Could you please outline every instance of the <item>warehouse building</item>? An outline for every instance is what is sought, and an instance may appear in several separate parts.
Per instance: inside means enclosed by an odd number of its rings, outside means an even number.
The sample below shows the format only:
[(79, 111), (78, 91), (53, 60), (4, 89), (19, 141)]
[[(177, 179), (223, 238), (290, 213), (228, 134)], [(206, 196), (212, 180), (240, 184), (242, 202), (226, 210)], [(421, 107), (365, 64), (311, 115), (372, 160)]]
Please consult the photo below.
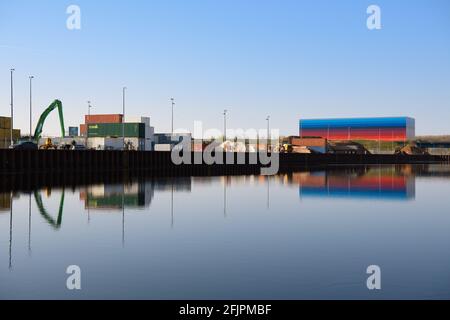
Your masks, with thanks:
[(324, 138), (330, 141), (343, 140), (349, 141), (354, 140), (394, 141), (405, 141), (415, 138), (415, 119), (408, 117), (381, 117), (379, 118), (348, 118), (326, 119), (301, 119), (299, 125), (300, 137), (319, 137)]

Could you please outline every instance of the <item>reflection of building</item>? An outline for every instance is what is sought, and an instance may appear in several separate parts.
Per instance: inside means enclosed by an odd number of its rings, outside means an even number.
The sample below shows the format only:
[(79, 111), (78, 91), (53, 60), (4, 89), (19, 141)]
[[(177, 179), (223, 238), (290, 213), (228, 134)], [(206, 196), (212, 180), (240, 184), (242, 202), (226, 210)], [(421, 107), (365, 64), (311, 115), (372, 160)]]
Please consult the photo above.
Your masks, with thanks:
[(130, 208), (149, 207), (154, 195), (154, 188), (152, 183), (140, 182), (142, 183), (134, 183), (129, 185), (120, 184), (98, 185), (90, 186), (80, 192), (80, 199), (85, 201), (85, 209), (111, 210), (119, 210), (125, 207)]
[(124, 208), (132, 208), (149, 207), (154, 197), (155, 191), (191, 192), (191, 177), (185, 178), (164, 178), (145, 181), (134, 182), (129, 184), (105, 184), (88, 186), (80, 191), (80, 199), (84, 201), (86, 209), (106, 210), (110, 211), (121, 210)]
[(322, 171), (318, 172), (308, 172), (295, 174), (294, 180), (298, 181), (300, 197), (316, 196), (318, 197), (359, 198), (402, 199), (411, 199), (415, 198), (415, 181), (414, 176), (401, 174), (392, 170), (384, 170), (378, 169), (376, 170), (370, 170), (362, 174), (354, 174)]
[(332, 119), (316, 119), (300, 120), (300, 136), (305, 137), (321, 137), (330, 140), (365, 140), (388, 141), (403, 141), (414, 138), (415, 134), (415, 119), (407, 117), (387, 117), (383, 118), (354, 118)]

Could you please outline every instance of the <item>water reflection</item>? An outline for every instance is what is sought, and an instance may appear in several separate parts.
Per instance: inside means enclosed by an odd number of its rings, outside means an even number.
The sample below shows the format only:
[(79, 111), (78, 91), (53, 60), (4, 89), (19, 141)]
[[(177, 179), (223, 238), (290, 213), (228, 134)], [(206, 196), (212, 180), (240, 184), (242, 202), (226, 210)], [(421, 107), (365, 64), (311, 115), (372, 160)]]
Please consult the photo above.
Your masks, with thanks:
[[(257, 246), (258, 242), (253, 242), (246, 237), (260, 237), (254, 226), (264, 226), (264, 230), (273, 235), (272, 239), (276, 245), (279, 237), (304, 237), (308, 230), (304, 228), (303, 234), (294, 228), (302, 228), (302, 223), (295, 223), (296, 219), (314, 219), (314, 215), (299, 216), (296, 205), (304, 206), (302, 214), (309, 208), (320, 212), (322, 202), (306, 201), (312, 198), (322, 198), (326, 201), (342, 198), (357, 201), (361, 199), (378, 199), (377, 203), (381, 208), (384, 200), (400, 200), (406, 203), (394, 203), (401, 212), (403, 206), (415, 206), (419, 200), (412, 204), (409, 200), (416, 200), (416, 193), (424, 192), (423, 188), (416, 188), (420, 180), (450, 180), (450, 166), (439, 165), (404, 166), (371, 166), (323, 168), (310, 171), (286, 173), (271, 177), (254, 176), (200, 177), (138, 179), (128, 180), (123, 183), (87, 185), (76, 188), (65, 187), (55, 189), (49, 188), (24, 192), (0, 192), (0, 227), (4, 227), (5, 242), (8, 246), (8, 269), (13, 270), (13, 265), (19, 265), (18, 252), (22, 248), (30, 254), (33, 246), (33, 255), (43, 247), (42, 242), (37, 245), (37, 240), (50, 231), (51, 236), (60, 236), (69, 245), (73, 244), (70, 237), (64, 238), (71, 230), (80, 231), (95, 229), (99, 234), (84, 234), (94, 243), (100, 239), (126, 244), (132, 257), (140, 258), (139, 251), (129, 243), (137, 244), (136, 239), (148, 239), (158, 242), (162, 237), (174, 246), (169, 248), (175, 258), (176, 236), (184, 235), (183, 247), (192, 243), (190, 250), (201, 257), (197, 250), (214, 255), (201, 236), (206, 236), (209, 227), (222, 234), (223, 242), (207, 239), (225, 250), (232, 250), (226, 246), (235, 241), (227, 237), (231, 234), (236, 234), (236, 239)], [(146, 228), (173, 228), (173, 239), (153, 229), (153, 234), (140, 228), (140, 221), (147, 221)], [(149, 212), (160, 213), (167, 219), (158, 220), (150, 216)], [(275, 225), (284, 231), (277, 235), (271, 228)], [(77, 253), (83, 257), (88, 250), (84, 247)], [(261, 216), (260, 211), (278, 213)], [(53, 249), (57, 251), (57, 244), (48, 244)], [(255, 215), (248, 214), (253, 210), (259, 210)], [(318, 230), (310, 239), (321, 234)], [(306, 202), (299, 204), (298, 196)], [(144, 247), (154, 242), (143, 242)], [(211, 213), (206, 209), (204, 205), (211, 207)], [(201, 216), (202, 209), (209, 213)], [(211, 216), (218, 217), (218, 221), (212, 220)], [(197, 237), (198, 242), (193, 241), (191, 237)], [(90, 225), (86, 226), (86, 215)], [(348, 211), (341, 211), (344, 217)], [(6, 244), (2, 251), (6, 254)], [(257, 255), (256, 259), (266, 259)], [(235, 251), (241, 247), (236, 244)], [(266, 239), (262, 235), (259, 241)], [(155, 245), (155, 252), (160, 249)], [(325, 221), (320, 227), (326, 226)], [(395, 220), (395, 216), (388, 217)]]
[(299, 191), (300, 197), (318, 197), (357, 198), (410, 200), (415, 198), (415, 176), (411, 174), (406, 174), (401, 170), (395, 168), (389, 167), (387, 168), (364, 168), (350, 172), (334, 171), (309, 172), (295, 174), (294, 179), (299, 185)]

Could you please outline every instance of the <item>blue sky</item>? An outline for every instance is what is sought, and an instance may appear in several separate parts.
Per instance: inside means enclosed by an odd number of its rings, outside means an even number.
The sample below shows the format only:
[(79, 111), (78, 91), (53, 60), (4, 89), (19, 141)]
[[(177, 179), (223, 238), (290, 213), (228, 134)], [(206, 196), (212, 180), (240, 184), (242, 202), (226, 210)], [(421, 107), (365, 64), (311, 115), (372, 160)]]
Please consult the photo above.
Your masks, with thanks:
[[(121, 113), (121, 86), (128, 86), (127, 110), (129, 114), (150, 116), (157, 132), (170, 131), (170, 97), (176, 97), (175, 127), (191, 129), (195, 120), (201, 120), (206, 128), (222, 128), (224, 108), (229, 110), (228, 126), (235, 128), (265, 128), (267, 114), (272, 116), (272, 127), (279, 128), (282, 134), (298, 134), (298, 119), (305, 118), (362, 116), (415, 116), (418, 134), (450, 134), (450, 2), (446, 0), (370, 0), (328, 0), (212, 0), (110, 1), (2, 0), (0, 4), (0, 115), (9, 115), (9, 68), (16, 67), (15, 80), (16, 123), (24, 132), (28, 132), (28, 75), (35, 74), (34, 123), (45, 107), (56, 97), (63, 101), (67, 126), (80, 124), (87, 109), (87, 99), (95, 106), (94, 113)], [(380, 6), (382, 14), (382, 30), (369, 31), (366, 26), (366, 9), (371, 3)], [(82, 30), (71, 31), (66, 28), (66, 8), (72, 4), (80, 5)], [(59, 134), (57, 118), (53, 113), (44, 129), (44, 134)]]

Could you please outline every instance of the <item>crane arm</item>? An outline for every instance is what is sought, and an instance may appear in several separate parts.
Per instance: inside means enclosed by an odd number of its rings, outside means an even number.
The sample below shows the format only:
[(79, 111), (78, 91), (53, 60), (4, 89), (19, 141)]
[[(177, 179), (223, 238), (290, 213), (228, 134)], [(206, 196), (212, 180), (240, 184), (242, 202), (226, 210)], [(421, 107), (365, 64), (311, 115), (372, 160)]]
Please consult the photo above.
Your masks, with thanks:
[(44, 124), (46, 119), (51, 112), (56, 108), (58, 108), (59, 117), (61, 132), (61, 136), (64, 137), (65, 135), (65, 130), (63, 113), (62, 102), (59, 100), (55, 100), (47, 107), (41, 115), (35, 129), (34, 138), (35, 141), (38, 142), (41, 136)]
[(47, 211), (43, 204), (42, 198), (39, 192), (37, 191), (34, 192), (35, 201), (38, 208), (39, 212), (52, 227), (56, 229), (60, 229), (62, 223), (64, 204), (65, 195), (65, 191), (63, 188), (62, 192), (58, 211), (58, 216), (56, 220), (52, 217), (50, 215)]

